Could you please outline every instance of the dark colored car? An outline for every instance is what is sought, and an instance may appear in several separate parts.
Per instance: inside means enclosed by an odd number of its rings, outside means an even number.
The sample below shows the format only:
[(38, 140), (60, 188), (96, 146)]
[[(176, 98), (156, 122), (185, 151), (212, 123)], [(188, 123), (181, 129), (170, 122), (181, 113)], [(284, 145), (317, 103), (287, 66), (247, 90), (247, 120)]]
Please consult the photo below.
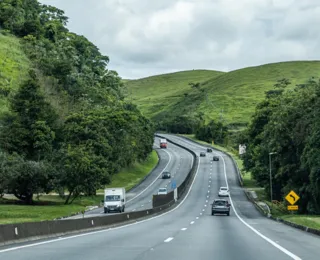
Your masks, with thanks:
[(212, 151), (212, 149), (211, 148), (207, 148), (207, 152), (211, 153)]
[(200, 157), (205, 157), (206, 155), (206, 153), (204, 152), (200, 152)]
[(219, 157), (217, 156), (213, 156), (213, 161), (219, 161)]
[(211, 205), (212, 205), (212, 214), (210, 215), (219, 214), (226, 214), (228, 217), (230, 214), (230, 206), (231, 206), (227, 199), (215, 199)]
[(169, 172), (163, 172), (162, 177), (162, 179), (167, 179), (171, 178), (171, 173)]

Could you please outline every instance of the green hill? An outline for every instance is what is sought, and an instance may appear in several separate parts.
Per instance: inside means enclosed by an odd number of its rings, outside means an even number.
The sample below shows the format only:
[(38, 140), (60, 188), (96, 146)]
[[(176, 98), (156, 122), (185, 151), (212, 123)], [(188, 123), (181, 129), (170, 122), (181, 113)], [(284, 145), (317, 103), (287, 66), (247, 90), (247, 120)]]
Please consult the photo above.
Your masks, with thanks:
[(0, 113), (8, 110), (7, 97), (10, 92), (14, 91), (25, 78), (27, 74), (30, 64), (29, 60), (24, 53), (20, 44), (19, 39), (13, 36), (6, 36), (0, 33)]
[(128, 98), (132, 99), (139, 107), (144, 114), (150, 117), (156, 116), (160, 111), (167, 111), (167, 108), (179, 101), (184, 95), (192, 90), (189, 83), (194, 82), (202, 83), (213, 77), (223, 74), (223, 72), (204, 70), (194, 70), (190, 71), (185, 71), (167, 74), (153, 76), (136, 80), (125, 81), (128, 93)]
[[(196, 115), (200, 112), (204, 113), (205, 119), (221, 119), (228, 125), (236, 125), (241, 126), (247, 123), (255, 108), (256, 104), (264, 98), (265, 91), (272, 89), (277, 80), (284, 78), (290, 79), (293, 86), (304, 82), (311, 77), (320, 77), (320, 61), (294, 61), (269, 64), (241, 69), (226, 73), (212, 72), (207, 71), (205, 75), (202, 71), (193, 71), (192, 76), (187, 72), (168, 74), (141, 79), (126, 83), (127, 87), (132, 89), (132, 94), (133, 100), (146, 115), (155, 119), (160, 119), (167, 116), (184, 115)], [(187, 83), (191, 81), (196, 82), (201, 82), (201, 91), (191, 88)], [(187, 91), (188, 95), (184, 95)]]

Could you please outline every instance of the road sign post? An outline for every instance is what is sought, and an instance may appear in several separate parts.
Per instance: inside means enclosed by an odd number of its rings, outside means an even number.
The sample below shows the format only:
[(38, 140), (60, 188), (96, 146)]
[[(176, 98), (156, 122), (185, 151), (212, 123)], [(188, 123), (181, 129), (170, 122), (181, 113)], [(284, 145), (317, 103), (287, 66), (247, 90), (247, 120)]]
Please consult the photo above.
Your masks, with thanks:
[(174, 190), (174, 198), (176, 202), (178, 198), (178, 192), (176, 187)]

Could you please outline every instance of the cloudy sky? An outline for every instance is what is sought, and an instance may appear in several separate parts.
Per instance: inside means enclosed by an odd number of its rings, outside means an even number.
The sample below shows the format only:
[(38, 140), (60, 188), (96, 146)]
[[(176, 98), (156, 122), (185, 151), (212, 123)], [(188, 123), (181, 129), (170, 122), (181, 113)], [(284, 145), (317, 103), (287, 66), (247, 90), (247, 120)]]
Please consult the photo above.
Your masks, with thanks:
[(139, 78), (157, 74), (182, 70), (197, 69), (210, 69), (226, 71), (273, 62), (292, 60), (313, 60), (320, 59), (320, 0), (314, 0), (40, 0), (41, 3), (53, 5), (63, 10), (69, 18), (68, 28), (72, 31), (85, 36), (100, 48), (101, 52), (110, 57), (109, 68), (117, 71), (124, 78)]

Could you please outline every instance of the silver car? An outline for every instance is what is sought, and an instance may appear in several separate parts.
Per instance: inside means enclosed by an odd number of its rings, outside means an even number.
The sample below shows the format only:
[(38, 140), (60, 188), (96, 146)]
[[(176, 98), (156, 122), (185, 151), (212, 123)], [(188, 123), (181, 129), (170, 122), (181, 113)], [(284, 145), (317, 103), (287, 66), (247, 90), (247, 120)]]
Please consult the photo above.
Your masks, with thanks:
[(226, 214), (228, 217), (230, 214), (230, 206), (231, 206), (227, 199), (215, 199), (211, 205), (212, 205), (212, 214), (210, 215), (219, 214)]

